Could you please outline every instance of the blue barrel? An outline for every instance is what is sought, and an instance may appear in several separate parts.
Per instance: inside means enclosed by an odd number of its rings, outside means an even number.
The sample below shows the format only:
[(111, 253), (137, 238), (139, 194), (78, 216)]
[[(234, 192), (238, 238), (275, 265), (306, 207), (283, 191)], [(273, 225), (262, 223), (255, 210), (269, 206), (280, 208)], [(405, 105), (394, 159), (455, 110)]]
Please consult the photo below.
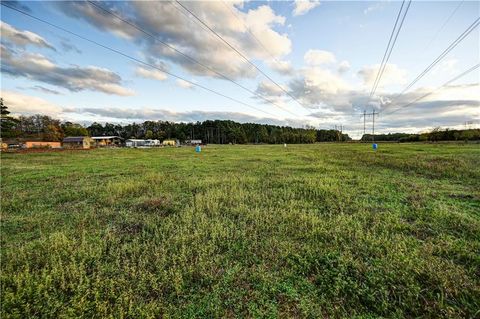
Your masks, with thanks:
[(378, 146), (376, 143), (373, 143), (372, 146), (373, 150), (377, 150)]
[(201, 146), (199, 145), (198, 144), (195, 148), (195, 152), (200, 153), (201, 151)]

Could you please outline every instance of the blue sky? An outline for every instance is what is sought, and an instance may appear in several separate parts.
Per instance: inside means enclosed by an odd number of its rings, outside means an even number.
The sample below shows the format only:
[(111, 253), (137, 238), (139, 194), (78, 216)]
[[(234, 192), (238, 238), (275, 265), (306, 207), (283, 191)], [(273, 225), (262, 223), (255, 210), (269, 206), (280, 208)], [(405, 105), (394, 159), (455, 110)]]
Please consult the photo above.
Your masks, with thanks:
[[(324, 129), (343, 124), (350, 135), (357, 137), (363, 132), (363, 122), (358, 115), (364, 109), (393, 110), (421, 96), (478, 63), (480, 59), (478, 27), (412, 88), (399, 97), (393, 98), (400, 92), (469, 26), (480, 16), (478, 1), (413, 1), (411, 5), (375, 96), (368, 97), (402, 1), (243, 2), (239, 1), (181, 2), (252, 61), (265, 73), (282, 86), (282, 90), (254, 69), (211, 33), (204, 29), (179, 5), (168, 2), (102, 2), (98, 3), (125, 18), (174, 47), (255, 92), (256, 96), (168, 51), (154, 40), (86, 2), (14, 2), (8, 4), (107, 46), (248, 104), (251, 108), (185, 83), (158, 70), (143, 66), (116, 54), (46, 25), (5, 7), (1, 7), (2, 33), (2, 96), (15, 114), (45, 113), (63, 119), (86, 123), (94, 121), (127, 122), (150, 120), (188, 121), (221, 118), (247, 122), (286, 124), (297, 126), (313, 125)], [(381, 115), (378, 120), (378, 130), (384, 132), (410, 131), (417, 132), (438, 126), (459, 127), (466, 121), (480, 122), (479, 69), (397, 113)], [(257, 95), (277, 104), (267, 103)]]

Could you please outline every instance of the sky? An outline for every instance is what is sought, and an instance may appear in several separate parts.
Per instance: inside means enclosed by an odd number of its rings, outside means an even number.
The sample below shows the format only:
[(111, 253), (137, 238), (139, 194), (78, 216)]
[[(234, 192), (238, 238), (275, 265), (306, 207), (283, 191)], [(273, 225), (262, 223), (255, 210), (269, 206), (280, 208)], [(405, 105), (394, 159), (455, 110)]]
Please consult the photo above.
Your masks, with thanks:
[[(1, 5), (1, 97), (14, 115), (46, 114), (56, 118), (87, 124), (94, 122), (126, 123), (159, 120), (190, 122), (217, 119), (329, 129), (342, 125), (344, 132), (357, 139), (364, 133), (363, 110), (380, 112), (375, 118), (375, 133), (422, 132), (436, 128), (480, 127), (480, 74), (478, 68), (445, 86), (444, 84), (480, 62), (479, 26), (470, 33), (417, 82), (408, 89), (409, 84), (420, 74), (480, 16), (480, 3), (476, 1), (412, 1), (375, 92), (371, 93), (400, 8), (405, 12), (409, 1), (137, 1), (133, 2), (43, 1), (2, 1), (2, 3), (62, 28), (62, 30)], [(366, 133), (372, 133), (372, 116), (366, 116)]]

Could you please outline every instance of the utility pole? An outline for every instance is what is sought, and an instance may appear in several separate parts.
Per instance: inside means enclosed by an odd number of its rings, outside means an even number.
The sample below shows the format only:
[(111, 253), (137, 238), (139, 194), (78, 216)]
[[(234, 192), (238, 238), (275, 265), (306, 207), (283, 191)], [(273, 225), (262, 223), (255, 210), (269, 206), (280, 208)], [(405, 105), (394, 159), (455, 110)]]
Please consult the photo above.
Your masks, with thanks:
[(374, 137), (375, 131), (375, 116), (378, 115), (378, 111), (377, 113), (374, 109), (372, 112), (372, 141), (375, 142), (375, 135)]
[(363, 128), (363, 133), (365, 136), (366, 130), (366, 111), (364, 108), (363, 117), (364, 121)]
[(368, 114), (366, 113), (366, 109), (364, 109), (363, 113), (362, 117), (363, 115), (363, 135), (361, 141), (363, 141), (363, 137), (365, 136), (366, 132), (366, 116), (370, 114)]

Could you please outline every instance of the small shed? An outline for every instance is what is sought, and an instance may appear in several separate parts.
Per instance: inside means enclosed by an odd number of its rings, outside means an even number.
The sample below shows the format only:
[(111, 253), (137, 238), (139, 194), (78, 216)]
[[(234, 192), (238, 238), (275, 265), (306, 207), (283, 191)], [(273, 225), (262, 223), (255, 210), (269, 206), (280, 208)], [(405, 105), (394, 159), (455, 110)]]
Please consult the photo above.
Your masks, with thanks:
[(195, 146), (196, 145), (200, 145), (202, 144), (202, 140), (200, 139), (193, 139), (191, 140), (187, 140), (186, 143), (187, 145), (191, 145)]
[(60, 142), (48, 141), (26, 141), (23, 143), (23, 147), (26, 148), (61, 148), (61, 144)]
[(67, 149), (88, 149), (92, 146), (93, 142), (93, 141), (90, 137), (84, 136), (78, 136), (76, 137), (65, 137), (63, 140), (63, 147)]
[(162, 141), (163, 146), (178, 146), (180, 144), (179, 140), (169, 139)]
[(1, 149), (3, 150), (8, 148), (8, 144), (4, 142), (2, 138), (0, 136), (0, 149)]
[(116, 147), (121, 146), (123, 142), (123, 138), (118, 136), (96, 136), (91, 139), (93, 140), (96, 147)]

